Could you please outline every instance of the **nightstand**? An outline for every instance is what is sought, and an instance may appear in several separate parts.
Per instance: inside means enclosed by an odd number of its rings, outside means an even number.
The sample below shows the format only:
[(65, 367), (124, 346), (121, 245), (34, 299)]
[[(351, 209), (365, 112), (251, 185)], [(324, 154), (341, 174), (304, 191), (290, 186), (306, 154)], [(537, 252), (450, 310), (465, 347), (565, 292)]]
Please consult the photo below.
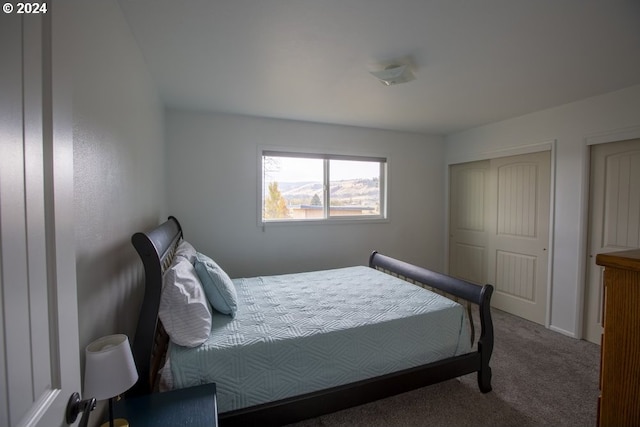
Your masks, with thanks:
[(216, 396), (216, 387), (214, 383), (186, 388), (123, 399), (114, 403), (114, 418), (126, 418), (129, 422), (130, 427), (203, 427), (207, 426), (218, 427)]

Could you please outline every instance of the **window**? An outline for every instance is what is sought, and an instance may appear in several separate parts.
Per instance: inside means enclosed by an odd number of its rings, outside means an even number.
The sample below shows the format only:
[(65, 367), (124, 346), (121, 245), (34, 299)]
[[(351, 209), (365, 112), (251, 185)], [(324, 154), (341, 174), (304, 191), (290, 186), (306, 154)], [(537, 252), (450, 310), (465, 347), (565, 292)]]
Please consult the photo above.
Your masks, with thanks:
[(337, 219), (386, 219), (385, 199), (387, 158), (318, 154), (309, 154), (272, 151), (262, 151), (262, 222), (287, 221), (317, 221)]

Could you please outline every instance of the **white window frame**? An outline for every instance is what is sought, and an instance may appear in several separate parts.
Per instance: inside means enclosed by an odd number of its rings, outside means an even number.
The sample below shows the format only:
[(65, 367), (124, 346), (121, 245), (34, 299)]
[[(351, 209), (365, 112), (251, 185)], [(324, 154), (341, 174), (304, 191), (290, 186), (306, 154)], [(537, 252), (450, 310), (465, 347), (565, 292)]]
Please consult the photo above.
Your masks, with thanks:
[[(258, 224), (262, 226), (276, 224), (309, 224), (381, 222), (388, 222), (388, 188), (389, 156), (380, 156), (315, 152), (302, 152), (283, 149), (260, 148), (258, 154)], [(323, 213), (323, 218), (299, 219), (285, 219), (263, 220), (263, 200), (265, 181), (263, 164), (265, 156), (316, 159), (323, 159), (323, 195), (322, 199)], [(380, 163), (379, 183), (380, 189), (380, 213), (373, 215), (364, 215), (342, 216), (330, 215), (330, 160), (364, 161)]]

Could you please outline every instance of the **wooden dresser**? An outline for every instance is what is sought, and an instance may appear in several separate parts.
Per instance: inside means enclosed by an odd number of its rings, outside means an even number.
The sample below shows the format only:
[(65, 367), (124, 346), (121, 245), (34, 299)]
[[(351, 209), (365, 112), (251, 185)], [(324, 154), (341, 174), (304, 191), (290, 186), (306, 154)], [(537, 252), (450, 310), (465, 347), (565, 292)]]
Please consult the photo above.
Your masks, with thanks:
[(598, 405), (598, 426), (640, 426), (640, 249), (604, 254), (597, 254), (596, 263), (604, 268), (604, 291), (603, 324), (604, 330), (602, 338), (600, 376), (600, 395)]

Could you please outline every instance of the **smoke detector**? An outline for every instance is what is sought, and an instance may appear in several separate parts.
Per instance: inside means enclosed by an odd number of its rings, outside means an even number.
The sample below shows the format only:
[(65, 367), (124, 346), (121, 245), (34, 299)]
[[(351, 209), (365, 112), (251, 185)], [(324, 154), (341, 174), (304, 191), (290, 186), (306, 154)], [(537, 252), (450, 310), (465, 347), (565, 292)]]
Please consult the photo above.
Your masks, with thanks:
[(388, 66), (384, 69), (379, 71), (370, 71), (370, 73), (380, 81), (383, 85), (388, 86), (408, 82), (416, 78), (408, 65), (399, 65), (393, 64)]

